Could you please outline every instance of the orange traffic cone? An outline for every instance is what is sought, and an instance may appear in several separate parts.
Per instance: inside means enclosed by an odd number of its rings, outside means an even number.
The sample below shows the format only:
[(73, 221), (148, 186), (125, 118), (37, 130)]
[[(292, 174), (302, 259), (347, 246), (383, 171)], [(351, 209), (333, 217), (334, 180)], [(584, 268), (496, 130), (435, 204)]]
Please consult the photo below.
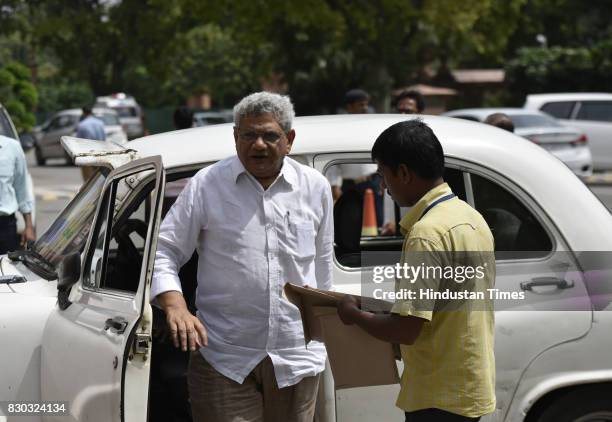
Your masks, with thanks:
[(372, 189), (369, 188), (364, 191), (363, 210), (362, 227), (361, 236), (377, 236), (378, 232), (376, 215), (374, 194)]

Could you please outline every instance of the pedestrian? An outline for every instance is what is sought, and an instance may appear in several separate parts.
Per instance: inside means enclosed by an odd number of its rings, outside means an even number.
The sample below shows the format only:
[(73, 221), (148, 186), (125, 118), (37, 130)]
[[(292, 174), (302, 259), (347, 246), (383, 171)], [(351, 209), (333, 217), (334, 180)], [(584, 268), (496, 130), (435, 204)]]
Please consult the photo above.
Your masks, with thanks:
[[(434, 268), (412, 278), (396, 276), (396, 291), (403, 294), (394, 304), (390, 314), (374, 314), (360, 308), (354, 296), (345, 296), (338, 306), (339, 316), (345, 324), (356, 324), (371, 335), (381, 340), (400, 344), (404, 370), (397, 406), (404, 410), (408, 422), (437, 421), (476, 421), (482, 416), (495, 410), (494, 314), (490, 303), (485, 300), (476, 304), (460, 300), (431, 299), (432, 292), (454, 291), (460, 286), (468, 292), (481, 291), (494, 286), (493, 236), (483, 217), (475, 210), (455, 196), (443, 179), (444, 159), (442, 147), (432, 130), (420, 120), (410, 120), (391, 125), (377, 139), (372, 150), (372, 158), (377, 163), (387, 192), (400, 207), (412, 207), (399, 223), (405, 237), (400, 265), (415, 268)], [(446, 280), (436, 268), (459, 272), (455, 261), (462, 251), (473, 251), (463, 255), (461, 261), (466, 268), (483, 266), (481, 280), (462, 284), (452, 278)], [(412, 299), (406, 291), (415, 291)]]
[(419, 91), (413, 90), (404, 90), (395, 97), (394, 102), (394, 107), (397, 113), (404, 114), (420, 114), (424, 111), (425, 107), (425, 101), (423, 95)]
[(493, 113), (485, 119), (484, 123), (495, 126), (499, 128), (510, 132), (514, 132), (514, 124), (510, 117), (503, 113)]
[[(76, 137), (78, 138), (102, 141), (106, 141), (106, 135), (103, 121), (99, 119), (92, 114), (92, 110), (90, 106), (83, 106), (81, 119), (77, 127)], [(84, 181), (87, 181), (94, 173), (97, 167), (90, 166), (81, 166), (81, 172)]]
[[(326, 355), (323, 344), (313, 341), (305, 346), (301, 317), (298, 309), (283, 297), (283, 285), (288, 282), (330, 290), (333, 247), (332, 199), (329, 184), (320, 173), (286, 156), (291, 150), (296, 134), (292, 127), (294, 112), (289, 97), (259, 91), (244, 98), (234, 108), (234, 139), (237, 155), (220, 161), (198, 172), (180, 195), (161, 225), (152, 286), (151, 297), (166, 313), (168, 327), (176, 347), (191, 351), (188, 375), (188, 383), (194, 421), (312, 421), (320, 374), (324, 370)], [(199, 254), (195, 317), (189, 312), (182, 295), (178, 269), (189, 259), (196, 248)]]
[(21, 246), (27, 247), (27, 243), (36, 240), (32, 221), (33, 199), (28, 184), (28, 171), (25, 156), (19, 141), (0, 135), (0, 255), (19, 248), (15, 212), (19, 211), (24, 216), (25, 228), (21, 236)]
[(189, 107), (181, 106), (176, 108), (173, 114), (173, 120), (174, 128), (178, 130), (185, 129), (193, 127), (193, 112)]
[(352, 89), (347, 91), (344, 98), (344, 103), (345, 109), (348, 114), (361, 114), (369, 112), (369, 106), (370, 96), (365, 90), (361, 89)]

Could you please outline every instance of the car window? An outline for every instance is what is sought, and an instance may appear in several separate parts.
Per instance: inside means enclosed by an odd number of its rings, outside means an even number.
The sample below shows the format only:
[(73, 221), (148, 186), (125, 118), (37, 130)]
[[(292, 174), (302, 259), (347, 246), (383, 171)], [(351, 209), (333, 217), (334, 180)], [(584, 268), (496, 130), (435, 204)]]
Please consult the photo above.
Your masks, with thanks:
[(536, 114), (519, 114), (515, 115), (511, 115), (509, 116), (514, 124), (515, 128), (538, 127), (559, 127), (562, 125), (554, 119), (550, 117), (542, 115)]
[(63, 116), (53, 117), (49, 124), (47, 128), (49, 130), (55, 130), (60, 128), (61, 127), (60, 125), (61, 117)]
[(475, 207), (482, 215), (487, 222), (494, 236), (496, 252), (504, 252), (498, 255), (506, 259), (545, 257), (552, 249), (552, 243), (548, 234), (540, 222), (526, 206), (515, 196), (502, 186), (488, 179), (476, 174), (470, 175)]
[(544, 104), (541, 108), (541, 110), (557, 118), (562, 119), (569, 119), (573, 110), (575, 103), (574, 101), (562, 101), (560, 102), (551, 102)]
[(108, 113), (102, 113), (100, 114), (96, 114), (96, 118), (97, 117), (102, 120), (105, 125), (110, 126), (116, 126), (120, 125), (119, 119), (118, 118), (116, 114)]
[(580, 103), (580, 107), (576, 117), (577, 120), (588, 120), (593, 121), (612, 122), (612, 102), (600, 101), (585, 101)]
[(151, 182), (139, 189), (142, 184), (133, 189), (131, 180), (144, 178), (151, 172), (147, 170), (120, 178), (114, 181), (110, 189), (105, 192), (104, 205), (101, 209), (100, 215), (94, 236), (94, 248), (91, 257), (87, 262), (83, 282), (85, 286), (95, 288), (136, 293), (139, 282), (144, 250), (149, 223), (152, 198), (151, 193), (155, 184)]
[[(399, 231), (399, 220), (409, 210), (397, 207), (389, 195), (380, 188), (381, 178), (376, 172), (376, 165), (369, 163), (352, 163), (344, 162), (329, 166), (325, 171), (325, 175), (336, 194), (334, 205), (334, 248), (336, 259), (342, 266), (354, 268), (362, 266), (362, 254), (370, 252), (397, 252), (402, 250), (403, 238)], [(451, 188), (461, 199), (466, 200), (466, 190), (462, 172), (453, 168), (446, 168), (444, 177)], [(377, 261), (380, 265), (394, 264), (394, 254), (379, 258), (390, 262)]]
[(63, 256), (75, 251), (82, 251), (88, 236), (96, 209), (98, 199), (101, 195), (102, 190), (106, 177), (106, 170), (102, 169), (84, 185), (73, 199), (59, 215), (43, 235), (35, 243), (34, 250), (55, 265), (59, 264)]
[(17, 139), (12, 126), (9, 119), (8, 113), (2, 108), (0, 108), (0, 135), (2, 135), (10, 138)]
[(136, 108), (134, 107), (113, 107), (113, 108), (117, 113), (120, 117), (138, 117), (138, 113)]

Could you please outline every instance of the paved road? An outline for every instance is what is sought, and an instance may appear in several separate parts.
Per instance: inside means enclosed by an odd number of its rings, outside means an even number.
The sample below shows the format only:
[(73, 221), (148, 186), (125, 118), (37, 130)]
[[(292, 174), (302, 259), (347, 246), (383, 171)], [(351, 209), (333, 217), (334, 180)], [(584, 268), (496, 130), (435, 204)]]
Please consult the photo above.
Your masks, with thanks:
[[(37, 200), (37, 228), (38, 234), (42, 234), (72, 197), (75, 194), (82, 182), (81, 174), (79, 169), (75, 167), (66, 165), (62, 160), (51, 161), (47, 166), (40, 167), (36, 165), (32, 151), (28, 155), (28, 162), (34, 185), (34, 188)], [(608, 185), (593, 185), (589, 187), (612, 212), (612, 183)]]

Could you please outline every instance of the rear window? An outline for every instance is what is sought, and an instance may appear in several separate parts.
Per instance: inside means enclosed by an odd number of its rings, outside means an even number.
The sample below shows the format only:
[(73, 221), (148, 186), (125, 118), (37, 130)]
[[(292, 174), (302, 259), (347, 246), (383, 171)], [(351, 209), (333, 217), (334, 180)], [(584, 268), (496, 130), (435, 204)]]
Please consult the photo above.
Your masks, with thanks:
[(515, 128), (538, 127), (560, 127), (561, 125), (557, 121), (550, 117), (541, 115), (513, 115), (509, 116), (514, 124)]
[(562, 119), (569, 119), (573, 110), (575, 103), (574, 101), (565, 101), (563, 102), (555, 102), (547, 103), (542, 106), (541, 110), (557, 118)]
[(596, 101), (589, 102), (581, 102), (580, 108), (576, 117), (577, 120), (586, 120), (608, 122), (612, 122), (612, 102)]
[(138, 113), (136, 108), (134, 107), (113, 107), (114, 110), (118, 113), (119, 117), (138, 117)]
[(95, 116), (97, 117), (103, 121), (105, 125), (110, 126), (116, 125), (120, 125), (117, 115), (109, 113), (102, 113), (104, 114), (99, 114)]

